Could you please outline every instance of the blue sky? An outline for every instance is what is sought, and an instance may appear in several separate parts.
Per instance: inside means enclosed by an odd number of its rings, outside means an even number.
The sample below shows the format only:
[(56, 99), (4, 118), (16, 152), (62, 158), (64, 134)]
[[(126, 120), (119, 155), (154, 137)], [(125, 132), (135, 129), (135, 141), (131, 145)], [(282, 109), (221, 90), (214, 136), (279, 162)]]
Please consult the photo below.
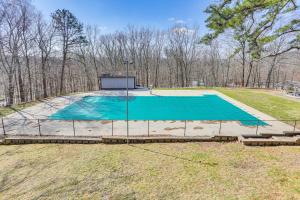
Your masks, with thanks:
[(61, 9), (64, 8), (69, 10), (77, 16), (80, 21), (86, 24), (95, 25), (99, 26), (102, 30), (103, 33), (111, 32), (124, 29), (129, 24), (140, 26), (147, 26), (157, 28), (166, 29), (173, 25), (176, 22), (184, 22), (190, 25), (198, 24), (202, 33), (206, 31), (205, 24), (206, 14), (203, 12), (212, 1), (206, 0), (32, 0), (33, 4), (43, 13), (46, 19), (50, 19), (49, 15), (57, 9)]

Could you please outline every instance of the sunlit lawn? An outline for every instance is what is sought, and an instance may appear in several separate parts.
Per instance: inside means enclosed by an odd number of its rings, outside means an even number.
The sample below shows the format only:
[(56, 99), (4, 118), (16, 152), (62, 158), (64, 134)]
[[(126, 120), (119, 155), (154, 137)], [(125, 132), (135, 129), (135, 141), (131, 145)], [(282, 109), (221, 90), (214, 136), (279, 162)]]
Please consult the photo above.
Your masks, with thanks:
[(29, 102), (27, 103), (17, 104), (12, 106), (6, 107), (0, 107), (0, 117), (2, 117), (13, 113), (16, 112), (20, 111), (28, 107), (30, 107), (37, 104), (38, 103), (40, 102)]
[(265, 90), (247, 89), (233, 89), (219, 88), (215, 89), (223, 93), (228, 96), (237, 100), (256, 109), (272, 116), (278, 119), (284, 120), (285, 119), (300, 120), (300, 101), (296, 101), (274, 95), (271, 91), (269, 92)]
[(41, 145), (0, 146), (0, 199), (37, 199), (41, 198), (64, 199), (184, 199), (300, 199), (300, 147), (279, 147), (261, 148), (247, 147), (237, 143), (224, 144), (220, 143), (187, 143), (183, 144), (147, 144), (130, 146), (126, 145), (106, 145), (102, 144), (92, 145)]

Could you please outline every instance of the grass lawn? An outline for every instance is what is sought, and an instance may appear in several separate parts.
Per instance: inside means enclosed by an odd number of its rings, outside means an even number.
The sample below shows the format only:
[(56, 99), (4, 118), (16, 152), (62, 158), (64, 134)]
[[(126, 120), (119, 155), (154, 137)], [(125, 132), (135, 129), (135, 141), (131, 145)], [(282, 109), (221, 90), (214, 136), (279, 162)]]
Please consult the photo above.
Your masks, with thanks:
[(283, 97), (277, 96), (270, 91), (265, 90), (247, 89), (233, 89), (221, 88), (217, 88), (216, 90), (247, 105), (252, 107), (260, 111), (270, 115), (277, 119), (282, 120), (300, 120), (300, 101), (291, 100)]
[(265, 148), (247, 147), (237, 143), (187, 143), (183, 144), (156, 144), (130, 145), (61, 145), (57, 144), (45, 145), (0, 146), (0, 199), (38, 199), (42, 198), (65, 199), (116, 199), (300, 199), (300, 147), (273, 147)]
[(8, 107), (0, 107), (0, 117), (1, 117), (11, 114), (15, 112), (17, 112), (26, 108), (34, 105), (40, 102), (27, 102), (29, 103), (24, 103), (15, 105)]

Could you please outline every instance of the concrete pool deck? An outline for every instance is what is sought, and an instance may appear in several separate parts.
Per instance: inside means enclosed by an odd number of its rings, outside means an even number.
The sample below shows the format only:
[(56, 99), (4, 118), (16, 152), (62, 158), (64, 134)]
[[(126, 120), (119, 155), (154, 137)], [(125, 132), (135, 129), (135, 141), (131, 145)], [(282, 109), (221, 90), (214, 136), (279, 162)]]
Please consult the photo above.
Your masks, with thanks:
[[(238, 121), (160, 121), (133, 121), (129, 121), (129, 134), (133, 136), (150, 134), (152, 136), (159, 135), (182, 136), (200, 136), (227, 135), (238, 136), (244, 134), (269, 133), (276, 133), (280, 134), (284, 131), (291, 131), (295, 128), (282, 122), (278, 121), (272, 117), (214, 90), (153, 90), (152, 93), (148, 90), (132, 90), (128, 92), (130, 96), (149, 96), (153, 95), (164, 96), (197, 96), (207, 94), (212, 94), (217, 95), (227, 101), (254, 116), (257, 118), (266, 122), (268, 126), (254, 126), (244, 126)], [(126, 91), (115, 91), (99, 91), (83, 93), (46, 100), (34, 106), (25, 109), (19, 112), (11, 114), (4, 118), (5, 130), (6, 134), (11, 135), (37, 135), (41, 133), (43, 135), (54, 135), (73, 136), (75, 131), (75, 136), (95, 136), (126, 135), (126, 121), (75, 121), (73, 125), (73, 121), (49, 120), (48, 117), (63, 108), (79, 100), (85, 96), (126, 96)], [(0, 134), (3, 134), (3, 129), (1, 129)]]

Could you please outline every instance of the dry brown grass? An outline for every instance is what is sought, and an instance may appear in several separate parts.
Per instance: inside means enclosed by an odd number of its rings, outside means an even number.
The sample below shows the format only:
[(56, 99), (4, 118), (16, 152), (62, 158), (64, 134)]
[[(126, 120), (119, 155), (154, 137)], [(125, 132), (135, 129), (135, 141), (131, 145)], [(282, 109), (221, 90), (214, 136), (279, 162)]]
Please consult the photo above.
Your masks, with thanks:
[(129, 145), (105, 145), (101, 144), (95, 145), (42, 145), (0, 146), (0, 199), (37, 199), (41, 198), (64, 199), (68, 198), (91, 199), (300, 199), (300, 147), (275, 147), (261, 148), (248, 147), (235, 143), (224, 144), (218, 143), (188, 143), (184, 144), (159, 144)]

